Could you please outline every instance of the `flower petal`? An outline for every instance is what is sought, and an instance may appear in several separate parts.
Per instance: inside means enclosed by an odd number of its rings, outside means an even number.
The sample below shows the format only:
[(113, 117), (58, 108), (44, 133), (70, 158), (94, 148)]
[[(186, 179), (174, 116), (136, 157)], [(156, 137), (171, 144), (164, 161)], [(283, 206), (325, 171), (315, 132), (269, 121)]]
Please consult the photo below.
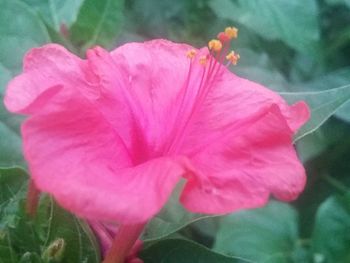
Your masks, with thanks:
[(273, 193), (276, 197), (286, 201), (294, 200), (304, 188), (306, 178), (304, 170), (292, 145), (292, 132), (278, 106), (273, 104), (269, 111), (251, 124), (243, 133), (237, 135), (233, 133), (208, 145), (206, 149), (194, 155), (191, 160), (195, 168), (201, 171), (196, 177), (189, 177), (189, 184), (185, 187), (181, 199), (182, 203), (191, 211), (205, 213), (228, 213), (236, 210), (261, 206), (267, 202), (269, 193)]
[(132, 166), (131, 160), (125, 147), (113, 128), (101, 118), (101, 113), (91, 109), (85, 100), (75, 100), (72, 104), (66, 105), (66, 111), (31, 117), (26, 121), (22, 128), (25, 156), (28, 161), (31, 174), (39, 189), (52, 194), (63, 207), (83, 217), (93, 220), (111, 220), (123, 223), (134, 223), (146, 221), (159, 211), (168, 198), (175, 185), (184, 172), (184, 165), (181, 159), (160, 158), (154, 159), (137, 166)]
[(238, 134), (245, 131), (246, 125), (250, 125), (250, 123), (262, 113), (267, 111), (273, 105), (278, 105), (283, 117), (286, 121), (289, 128), (294, 132), (303, 124), (307, 121), (310, 115), (307, 105), (303, 102), (299, 102), (294, 105), (290, 106), (277, 94), (258, 84), (239, 77), (232, 73), (226, 70), (222, 70), (221, 74), (218, 74), (204, 102), (193, 119), (192, 123), (189, 127), (182, 146), (181, 154), (192, 154), (204, 148), (213, 141), (218, 140), (227, 134)]
[(186, 57), (186, 52), (194, 48), (185, 44), (179, 44), (164, 40), (156, 40), (143, 43), (131, 43), (120, 47), (111, 53), (114, 62), (128, 74), (127, 87), (132, 103), (128, 103), (137, 119), (139, 128), (143, 133), (145, 143), (151, 150), (147, 153), (142, 155), (150, 157), (160, 155), (165, 153), (170, 143), (174, 138), (174, 133), (177, 129), (177, 123), (181, 120), (186, 120), (186, 116), (183, 113), (184, 108), (183, 101), (184, 93), (188, 91), (187, 97), (191, 100), (190, 104), (195, 102), (195, 96), (199, 83), (199, 77), (203, 71), (203, 67), (191, 68), (191, 60)]
[[(87, 85), (83, 82), (84, 74), (82, 70), (83, 61), (78, 58), (59, 45), (53, 44), (49, 44), (39, 48), (33, 49), (27, 53), (24, 59), (24, 72), (12, 80), (8, 85), (4, 101), (7, 108), (11, 111), (20, 113), (31, 114), (38, 112), (42, 113), (47, 102), (51, 102), (49, 109), (55, 108), (60, 103), (59, 101), (64, 101), (70, 96), (72, 92), (77, 91), (77, 89), (84, 90)], [(61, 100), (54, 102), (50, 100), (55, 96), (60, 93)]]

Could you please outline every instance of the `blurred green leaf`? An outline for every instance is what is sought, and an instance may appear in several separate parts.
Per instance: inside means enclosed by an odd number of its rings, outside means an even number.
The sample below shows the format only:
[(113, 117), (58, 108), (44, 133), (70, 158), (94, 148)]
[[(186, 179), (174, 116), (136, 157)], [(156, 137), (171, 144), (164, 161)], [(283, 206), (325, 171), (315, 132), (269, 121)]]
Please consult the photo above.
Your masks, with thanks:
[(82, 4), (84, 0), (20, 0), (26, 3), (31, 7), (50, 25), (56, 30), (58, 31), (61, 25), (64, 25), (68, 27), (76, 20), (79, 9)]
[(22, 155), (21, 139), (19, 135), (13, 130), (3, 123), (0, 118), (0, 166), (7, 166), (20, 165), (24, 163)]
[(9, 226), (14, 227), (18, 219), (17, 212), (19, 209), (19, 202), (25, 197), (25, 193), (27, 184), (27, 173), (22, 169), (18, 167), (14, 167), (10, 168), (0, 168), (0, 236), (4, 229)]
[(19, 263), (43, 263), (42, 258), (41, 260), (40, 256), (36, 253), (27, 252), (24, 254), (23, 255), (19, 261)]
[(0, 41), (0, 102), (0, 161), (0, 165), (7, 165), (22, 164), (21, 145), (21, 141), (18, 133), (18, 129), (20, 118), (11, 116), (3, 107), (2, 102), (6, 84), (11, 78), (21, 70), (22, 60), (25, 53), (30, 48), (41, 45), (49, 41), (49, 37), (45, 27), (41, 21), (30, 8), (29, 6), (22, 2), (15, 0), (8, 1), (6, 0), (0, 0)]
[(209, 4), (218, 17), (238, 22), (249, 28), (262, 37), (269, 40), (282, 40), (291, 47), (304, 53), (315, 53), (318, 47), (318, 43), (320, 36), (320, 32), (318, 20), (318, 10), (316, 0), (300, 1), (278, 0), (225, 0), (212, 0)]
[(214, 250), (227, 255), (246, 258), (257, 263), (263, 262), (276, 263), (287, 263), (291, 262), (297, 248), (298, 230), (297, 213), (289, 205), (274, 201), (271, 201), (266, 207), (248, 211), (242, 211), (223, 217), (216, 239), (214, 246)]
[[(141, 33), (150, 37), (158, 37), (161, 35), (165, 37), (169, 36), (174, 26), (177, 25), (177, 22), (182, 21), (185, 15), (186, 9), (186, 3), (193, 2), (196, 1), (176, 0), (178, 1), (168, 0), (164, 0), (160, 1), (156, 0), (136, 0), (125, 3), (131, 5), (132, 11), (128, 13), (128, 17), (127, 18), (129, 23), (125, 25), (130, 27), (130, 25), (138, 28)], [(182, 29), (179, 26), (178, 30)], [(136, 21), (138, 23), (132, 23)]]
[[(22, 154), (22, 149), (21, 138), (19, 132), (19, 126), (22, 119), (20, 116), (11, 115), (4, 107), (0, 102), (0, 167), (3, 166), (24, 165), (24, 162)], [(0, 101), (3, 98), (0, 95)]]
[(71, 28), (70, 37), (72, 42), (83, 51), (88, 48), (95, 45), (101, 45), (107, 48), (112, 47), (117, 36), (121, 28), (123, 17), (123, 12), (124, 0), (106, 0), (102, 1), (90, 0), (85, 0), (80, 10), (76, 21)]
[(312, 244), (314, 256), (314, 262), (335, 263), (341, 263), (350, 262), (350, 235), (349, 237), (350, 229), (350, 198), (349, 194), (345, 197), (336, 197), (334, 196), (329, 198), (323, 203), (322, 203), (317, 212)]
[[(299, 86), (299, 90), (313, 90), (317, 91), (326, 90), (343, 86), (350, 85), (350, 68), (343, 68), (338, 70), (337, 70), (327, 74), (324, 74), (320, 77)], [(350, 122), (350, 101), (341, 107), (335, 114), (335, 115), (343, 120)]]
[(280, 94), (290, 103), (294, 103), (298, 101), (305, 101), (309, 105), (311, 112), (311, 117), (309, 121), (301, 128), (295, 136), (294, 141), (297, 141), (303, 137), (315, 131), (330, 117), (341, 107), (350, 100), (350, 85), (341, 87), (322, 91), (300, 92), (281, 92)]
[[(45, 226), (46, 232), (45, 243), (44, 241), (43, 247), (45, 252), (52, 244), (60, 239), (64, 241), (64, 251), (60, 262), (69, 263), (84, 262), (95, 263), (100, 263), (100, 253), (99, 246), (95, 238), (88, 225), (60, 207), (50, 198), (44, 201), (44, 208), (40, 214), (40, 218), (37, 220), (36, 224), (40, 226)], [(44, 209), (46, 205), (47, 209)]]
[(12, 168), (0, 168), (0, 259), (7, 258), (12, 259), (4, 262), (18, 263), (17, 258), (20, 258), (20, 262), (39, 262), (36, 255), (41, 255), (51, 247), (60, 239), (63, 243), (62, 258), (56, 262), (73, 263), (79, 262), (100, 263), (99, 246), (96, 241), (94, 236), (87, 224), (83, 222), (61, 208), (50, 198), (44, 198), (41, 203), (37, 214), (35, 220), (28, 218), (24, 210), (28, 175), (23, 169), (14, 167)]
[(158, 214), (149, 222), (144, 231), (142, 239), (145, 241), (157, 240), (165, 237), (181, 229), (194, 222), (204, 218), (211, 217), (207, 215), (191, 213), (185, 210), (179, 202), (179, 198), (182, 186), (178, 185), (168, 202)]
[(7, 236), (3, 235), (5, 236), (0, 236), (0, 262), (3, 263), (18, 263), (18, 258), (14, 251), (13, 250), (10, 244), (10, 240), (7, 239)]
[(182, 239), (166, 239), (168, 240), (163, 240), (156, 243), (143, 250), (140, 254), (140, 256), (144, 261), (144, 263), (157, 263), (161, 262), (172, 263), (192, 263), (196, 262), (205, 263), (251, 263), (251, 261), (240, 258), (228, 257), (212, 251), (205, 247), (194, 242)]
[(26, 51), (33, 47), (41, 45), (44, 43), (49, 42), (49, 37), (44, 25), (31, 9), (25, 4), (16, 0), (0, 0), (0, 25), (1, 23), (0, 32), (0, 69), (5, 70), (5, 75), (1, 74), (0, 95), (2, 95), (7, 82), (13, 75), (18, 73), (21, 69), (22, 59)]
[(343, 4), (349, 7), (350, 9), (350, 0), (326, 0), (325, 2), (330, 5), (338, 5)]
[[(304, 137), (297, 142), (297, 148), (299, 157), (304, 163), (316, 157), (327, 150), (330, 147), (338, 145), (340, 141), (344, 142), (343, 146), (345, 146), (350, 133), (350, 125), (335, 118), (331, 118), (322, 125), (322, 128), (318, 129), (314, 132)], [(328, 150), (327, 153), (332, 154)], [(317, 173), (321, 172), (318, 169)]]
[(233, 68), (234, 73), (240, 76), (248, 79), (262, 84), (267, 87), (276, 91), (286, 91), (290, 90), (289, 84), (282, 74), (274, 67), (269, 58), (267, 54), (263, 52), (254, 52), (253, 50), (245, 48), (241, 48), (239, 51), (241, 58), (238, 65)]

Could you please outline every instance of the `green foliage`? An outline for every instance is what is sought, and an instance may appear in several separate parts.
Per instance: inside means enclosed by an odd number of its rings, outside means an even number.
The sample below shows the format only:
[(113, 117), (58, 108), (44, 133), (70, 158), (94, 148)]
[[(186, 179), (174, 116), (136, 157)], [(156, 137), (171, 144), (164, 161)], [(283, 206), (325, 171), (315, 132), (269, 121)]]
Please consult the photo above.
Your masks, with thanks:
[(10, 166), (20, 164), (24, 163), (23, 162), (21, 150), (21, 139), (19, 135), (14, 131), (2, 122), (0, 120), (0, 138), (6, 138), (6, 140), (0, 140), (0, 166)]
[(294, 103), (298, 101), (305, 101), (309, 105), (311, 112), (311, 117), (309, 121), (299, 130), (295, 137), (295, 141), (296, 141), (309, 134), (315, 131), (341, 107), (345, 104), (350, 100), (350, 85), (349, 85), (330, 90), (307, 92), (302, 92), (280, 93), (289, 103)]
[[(335, 89), (339, 87), (344, 87), (350, 84), (350, 68), (346, 67), (332, 72), (327, 74), (307, 83), (300, 88), (302, 89), (306, 89), (314, 91), (325, 91), (329, 89)], [(350, 122), (350, 102), (347, 102), (340, 108), (335, 113), (336, 116), (346, 121)], [(346, 97), (347, 92), (345, 87), (345, 91), (342, 95)], [(338, 92), (338, 96), (341, 97), (341, 96)], [(332, 94), (331, 97), (335, 97)]]
[(211, 251), (203, 246), (187, 240), (181, 239), (167, 239), (156, 243), (145, 249), (140, 255), (145, 263), (157, 263), (161, 262), (172, 263), (195, 263), (193, 262), (210, 263), (216, 262), (225, 263), (250, 263), (251, 261), (246, 260), (242, 258), (225, 256), (215, 252)]
[[(5, 84), (10, 78), (14, 74), (19, 72), (21, 68), (23, 56), (30, 48), (37, 46), (49, 41), (49, 37), (45, 27), (41, 21), (29, 7), (21, 2), (16, 0), (10, 1), (4, 0), (0, 0), (0, 24), (2, 25), (0, 28), (0, 66), (1, 72), (5, 71), (5, 75), (1, 74), (1, 83), (0, 94), (3, 94)], [(14, 14), (21, 19), (13, 19)]]
[(51, 198), (45, 197), (40, 204), (39, 211), (34, 219), (28, 218), (24, 210), (24, 200), (26, 195), (27, 175), (23, 169), (19, 168), (0, 168), (0, 259), (6, 259), (8, 263), (27, 262), (39, 262), (74, 263), (79, 262), (96, 263), (100, 263), (99, 247), (94, 236), (89, 228), (86, 224), (58, 206)]
[(314, 255), (314, 258), (319, 259), (320, 262), (341, 263), (350, 262), (350, 235), (349, 237), (350, 229), (350, 197), (349, 193), (347, 195), (342, 197), (336, 196), (331, 197), (321, 204), (317, 212), (312, 246)]
[(271, 40), (281, 40), (293, 48), (304, 53), (315, 53), (320, 36), (320, 31), (317, 16), (317, 5), (315, 0), (301, 1), (277, 0), (240, 0), (236, 1), (232, 0), (212, 0), (210, 5), (214, 11), (219, 17), (238, 22), (249, 28), (262, 37)]
[(95, 45), (101, 45), (107, 48), (111, 47), (114, 43), (116, 37), (119, 32), (121, 26), (123, 14), (123, 0), (107, 0), (103, 1), (85, 0), (81, 8), (77, 19), (71, 28), (71, 39), (74, 44), (84, 50)]
[(236, 256), (249, 259), (253, 262), (266, 262), (275, 263), (290, 262), (293, 258), (295, 252), (296, 254), (298, 235), (298, 224), (296, 211), (286, 204), (275, 202), (271, 202), (265, 208), (261, 208), (250, 211), (244, 211), (233, 214), (223, 218), (215, 242), (214, 249), (219, 252), (232, 256)]
[(26, 3), (33, 8), (44, 21), (50, 25), (56, 30), (59, 30), (62, 25), (69, 27), (76, 19), (79, 9), (83, 2), (83, 0), (20, 0)]
[(192, 223), (205, 218), (209, 217), (208, 215), (189, 213), (185, 210), (183, 206), (179, 202), (179, 196), (181, 188), (179, 184), (178, 189), (176, 189), (167, 203), (159, 213), (149, 222), (143, 234), (143, 240), (147, 241), (151, 241), (160, 239), (166, 237), (175, 232), (183, 228)]

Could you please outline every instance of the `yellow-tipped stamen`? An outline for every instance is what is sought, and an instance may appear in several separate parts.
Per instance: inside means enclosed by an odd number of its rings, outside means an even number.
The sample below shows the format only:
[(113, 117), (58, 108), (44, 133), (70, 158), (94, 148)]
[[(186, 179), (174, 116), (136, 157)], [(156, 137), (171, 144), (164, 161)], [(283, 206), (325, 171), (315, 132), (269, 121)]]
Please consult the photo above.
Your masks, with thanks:
[(213, 39), (208, 42), (208, 47), (209, 49), (214, 51), (217, 52), (221, 51), (222, 47), (222, 45), (221, 41), (216, 39)]
[(192, 49), (188, 51), (186, 55), (187, 55), (187, 57), (191, 59), (195, 57), (196, 53), (197, 53), (196, 50)]
[(201, 56), (199, 59), (199, 63), (204, 66), (207, 64), (207, 57), (205, 56)]
[(238, 34), (238, 29), (234, 27), (226, 27), (224, 32), (226, 36), (230, 39), (237, 38)]
[(226, 56), (226, 59), (232, 63), (234, 65), (236, 65), (239, 59), (240, 59), (240, 55), (235, 53), (236, 52), (232, 51)]

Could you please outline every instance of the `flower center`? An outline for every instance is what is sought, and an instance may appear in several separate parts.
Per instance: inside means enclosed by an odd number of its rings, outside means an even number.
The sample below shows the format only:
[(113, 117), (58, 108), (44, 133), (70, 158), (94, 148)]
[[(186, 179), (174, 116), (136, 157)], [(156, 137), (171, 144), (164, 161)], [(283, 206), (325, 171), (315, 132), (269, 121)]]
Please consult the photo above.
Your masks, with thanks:
[[(231, 65), (236, 65), (240, 57), (239, 55), (233, 51), (229, 51), (231, 43), (231, 40), (237, 38), (238, 34), (238, 29), (234, 27), (228, 27), (217, 35), (217, 39), (213, 39), (208, 42), (207, 50), (202, 49), (198, 51), (194, 49), (188, 50), (186, 55), (190, 61), (188, 73), (180, 94), (180, 103), (175, 120), (175, 134), (173, 137), (172, 142), (166, 151), (167, 153), (176, 154), (181, 147), (182, 142), (186, 132), (186, 129), (193, 117), (198, 111), (211, 89), (215, 80), (222, 71)], [(223, 67), (224, 63), (227, 64)]]

